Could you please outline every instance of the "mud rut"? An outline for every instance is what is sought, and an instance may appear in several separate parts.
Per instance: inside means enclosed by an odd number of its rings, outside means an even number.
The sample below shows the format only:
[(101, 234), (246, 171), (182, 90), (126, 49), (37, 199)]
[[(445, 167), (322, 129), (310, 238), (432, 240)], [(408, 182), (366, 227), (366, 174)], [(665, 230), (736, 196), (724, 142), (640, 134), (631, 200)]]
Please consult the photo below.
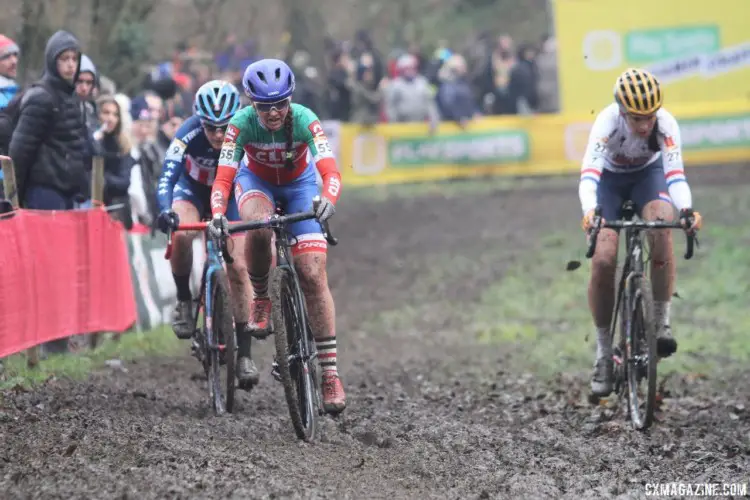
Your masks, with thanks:
[[(319, 444), (302, 444), (293, 436), (280, 385), (270, 377), (271, 341), (255, 349), (263, 373), (262, 384), (251, 394), (242, 393), (235, 416), (217, 419), (208, 410), (197, 360), (187, 357), (150, 359), (124, 365), (127, 371), (102, 369), (85, 382), (54, 381), (32, 393), (6, 392), (0, 408), (0, 487), (3, 498), (286, 498), (290, 497), (369, 498), (560, 498), (643, 497), (645, 482), (748, 480), (750, 446), (747, 378), (725, 381), (684, 378), (669, 381), (661, 422), (646, 435), (630, 430), (620, 415), (581, 403), (587, 374), (562, 374), (552, 382), (503, 369), (512, 348), (483, 347), (464, 334), (452, 311), (475, 298), (484, 286), (499, 279), (516, 258), (535, 246), (538, 237), (565, 219), (574, 231), (578, 210), (574, 179), (569, 190), (490, 194), (445, 202), (431, 197), (375, 203), (345, 199), (335, 222), (342, 244), (331, 252), (330, 278), (337, 304), (341, 371), (348, 391), (349, 409), (335, 421), (326, 419)], [(414, 260), (434, 252), (474, 259), (486, 264), (445, 285), (416, 293), (414, 284), (425, 267)], [(435, 303), (417, 324), (377, 331), (362, 329), (365, 320), (382, 310)], [(711, 175), (693, 174), (692, 179), (718, 180), (714, 170)], [(736, 172), (725, 174), (730, 183), (738, 181)]]

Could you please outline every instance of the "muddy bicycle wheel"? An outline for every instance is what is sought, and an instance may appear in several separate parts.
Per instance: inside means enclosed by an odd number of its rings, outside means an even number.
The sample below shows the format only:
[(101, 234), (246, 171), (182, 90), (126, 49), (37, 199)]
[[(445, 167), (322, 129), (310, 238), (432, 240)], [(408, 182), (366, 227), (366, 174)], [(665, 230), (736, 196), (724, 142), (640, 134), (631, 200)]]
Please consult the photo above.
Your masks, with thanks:
[(204, 328), (206, 343), (208, 385), (212, 407), (217, 415), (233, 411), (236, 385), (235, 375), (236, 342), (227, 275), (223, 269), (218, 269), (211, 274), (211, 290), (210, 305), (205, 308), (211, 311), (211, 315), (205, 314), (205, 326), (211, 328), (211, 334), (208, 336), (208, 328)]
[(629, 310), (628, 323), (630, 342), (629, 349), (626, 342), (625, 361), (628, 389), (628, 406), (630, 418), (634, 428), (645, 431), (653, 422), (656, 403), (657, 373), (657, 367), (656, 330), (654, 321), (652, 293), (648, 281), (641, 278), (632, 283), (633, 289), (632, 294), (629, 298)]
[(276, 267), (272, 272), (270, 291), (273, 306), (272, 311), (276, 352), (276, 361), (280, 378), (283, 386), (292, 424), (298, 438), (307, 441), (312, 441), (315, 437), (318, 416), (315, 377), (317, 372), (311, 364), (315, 361), (308, 358), (304, 348), (304, 337), (307, 333), (303, 296), (298, 283), (291, 270), (285, 267)]

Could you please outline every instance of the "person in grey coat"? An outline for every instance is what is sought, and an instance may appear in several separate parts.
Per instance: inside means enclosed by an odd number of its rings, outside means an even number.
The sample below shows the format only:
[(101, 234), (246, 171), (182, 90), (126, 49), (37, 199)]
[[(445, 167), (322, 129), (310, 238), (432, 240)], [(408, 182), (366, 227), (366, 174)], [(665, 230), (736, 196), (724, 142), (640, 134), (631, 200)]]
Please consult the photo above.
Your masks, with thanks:
[(434, 91), (426, 78), (418, 73), (418, 62), (415, 56), (408, 54), (403, 54), (397, 61), (398, 76), (385, 87), (384, 92), (385, 112), (388, 122), (395, 123), (421, 122), (429, 121), (431, 133), (436, 130), (439, 120), (439, 115), (436, 103)]

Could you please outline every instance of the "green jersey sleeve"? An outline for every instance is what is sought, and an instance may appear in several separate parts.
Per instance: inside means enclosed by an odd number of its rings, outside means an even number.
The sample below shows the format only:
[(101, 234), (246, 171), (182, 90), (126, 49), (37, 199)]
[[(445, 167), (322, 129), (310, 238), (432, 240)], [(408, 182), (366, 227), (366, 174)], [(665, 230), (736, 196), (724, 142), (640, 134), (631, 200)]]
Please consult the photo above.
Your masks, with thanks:
[(295, 137), (302, 142), (306, 143), (313, 158), (316, 164), (321, 160), (328, 158), (335, 159), (333, 151), (325, 134), (319, 119), (315, 113), (310, 109), (300, 105), (293, 105), (295, 110), (294, 121)]

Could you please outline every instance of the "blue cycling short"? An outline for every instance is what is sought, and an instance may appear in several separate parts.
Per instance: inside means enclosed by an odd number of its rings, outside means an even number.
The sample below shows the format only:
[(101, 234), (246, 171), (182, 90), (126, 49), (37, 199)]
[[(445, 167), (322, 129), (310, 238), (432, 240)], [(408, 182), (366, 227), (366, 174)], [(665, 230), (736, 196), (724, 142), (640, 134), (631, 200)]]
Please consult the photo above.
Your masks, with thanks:
[[(211, 187), (197, 182), (187, 176), (183, 172), (174, 188), (172, 202), (185, 201), (191, 203), (197, 209), (201, 219), (211, 219), (210, 203)], [(240, 219), (235, 197), (230, 197), (229, 203), (226, 216), (229, 221), (239, 221)]]
[(660, 200), (672, 203), (666, 183), (661, 156), (653, 163), (642, 169), (631, 173), (617, 173), (604, 169), (599, 182), (597, 194), (598, 203), (602, 209), (602, 215), (605, 220), (615, 220), (620, 218), (622, 206), (625, 201), (630, 200), (634, 203), (636, 212), (641, 215), (645, 205), (654, 200)]
[[(247, 200), (257, 197), (265, 198), (273, 204), (279, 202), (285, 213), (289, 214), (312, 210), (312, 199), (320, 193), (314, 165), (311, 163), (301, 176), (288, 184), (282, 185), (273, 185), (263, 180), (244, 166), (241, 167), (235, 179), (235, 197), (240, 208)], [(305, 220), (290, 225), (289, 230), (297, 241), (293, 253), (297, 254), (312, 251), (325, 251), (327, 246), (323, 237), (320, 223), (314, 219)]]

